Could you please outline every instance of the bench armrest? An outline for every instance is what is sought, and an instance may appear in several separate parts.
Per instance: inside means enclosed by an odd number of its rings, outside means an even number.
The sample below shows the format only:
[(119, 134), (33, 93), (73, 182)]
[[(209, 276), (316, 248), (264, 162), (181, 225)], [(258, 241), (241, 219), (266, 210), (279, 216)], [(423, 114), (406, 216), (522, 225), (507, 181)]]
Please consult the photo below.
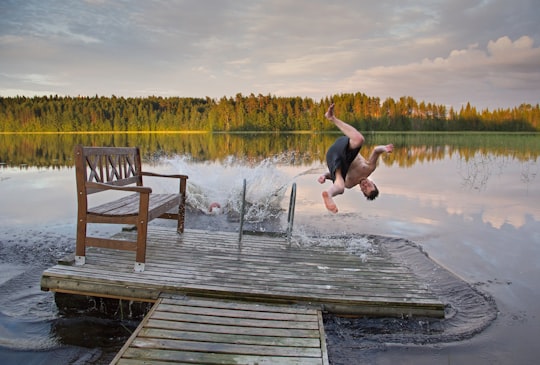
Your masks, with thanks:
[(160, 174), (151, 172), (141, 171), (140, 174), (144, 176), (158, 177), (175, 178), (184, 179), (188, 179), (188, 177), (187, 175), (175, 174)]
[(145, 193), (149, 194), (153, 191), (150, 187), (138, 186), (121, 186), (102, 183), (96, 182), (86, 182), (86, 188), (98, 190), (108, 190), (127, 191), (141, 193)]

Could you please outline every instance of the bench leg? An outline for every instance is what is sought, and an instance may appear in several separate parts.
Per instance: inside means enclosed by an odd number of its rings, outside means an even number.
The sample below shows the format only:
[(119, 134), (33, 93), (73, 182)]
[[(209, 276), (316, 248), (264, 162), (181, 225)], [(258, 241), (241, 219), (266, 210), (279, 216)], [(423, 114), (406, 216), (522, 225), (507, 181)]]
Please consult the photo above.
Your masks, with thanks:
[(145, 267), (145, 263), (137, 262), (135, 262), (134, 267), (134, 272), (141, 273), (139, 272), (144, 272)]
[(181, 200), (180, 204), (178, 208), (178, 214), (177, 231), (179, 233), (183, 233), (184, 231), (185, 221), (185, 217), (186, 195), (186, 181), (182, 179), (180, 189)]
[(146, 258), (146, 252), (147, 230), (147, 220), (140, 220), (138, 225), (137, 232), (137, 241), (136, 256), (136, 260), (134, 270), (136, 272), (140, 272), (144, 271), (145, 262)]
[(182, 233), (184, 232), (184, 228), (185, 210), (185, 200), (184, 198), (184, 202), (179, 205), (177, 223), (177, 231), (178, 233)]
[(76, 244), (75, 261), (75, 265), (80, 266), (85, 264), (85, 255), (86, 243), (87, 223), (86, 219), (78, 216), (77, 229)]
[(146, 258), (146, 252), (147, 236), (148, 216), (149, 198), (148, 194), (141, 194), (139, 205), (139, 215), (137, 223), (137, 236), (136, 259), (134, 270), (136, 272), (140, 272), (144, 271), (145, 262)]

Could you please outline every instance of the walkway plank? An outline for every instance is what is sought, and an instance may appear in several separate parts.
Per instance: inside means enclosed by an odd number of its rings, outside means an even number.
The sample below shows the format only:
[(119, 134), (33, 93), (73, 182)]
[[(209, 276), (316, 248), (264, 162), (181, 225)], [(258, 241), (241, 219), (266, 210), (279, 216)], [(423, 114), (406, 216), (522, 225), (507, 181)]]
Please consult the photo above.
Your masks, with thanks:
[(322, 318), (319, 311), (313, 309), (297, 308), (286, 306), (199, 299), (192, 299), (176, 296), (166, 296), (159, 299), (131, 337), (110, 364), (163, 364), (167, 363), (214, 364), (328, 364), (328, 362)]

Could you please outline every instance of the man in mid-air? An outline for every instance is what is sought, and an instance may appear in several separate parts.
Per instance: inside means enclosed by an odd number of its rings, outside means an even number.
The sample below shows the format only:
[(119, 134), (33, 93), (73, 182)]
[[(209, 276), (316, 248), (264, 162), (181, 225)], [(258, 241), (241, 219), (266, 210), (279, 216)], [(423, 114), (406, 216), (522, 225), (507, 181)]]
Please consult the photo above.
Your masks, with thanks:
[(329, 172), (319, 177), (317, 182), (324, 184), (327, 179), (334, 182), (327, 190), (322, 193), (323, 200), (326, 207), (331, 213), (337, 213), (338, 209), (333, 199), (336, 195), (343, 194), (345, 188), (350, 189), (359, 184), (361, 190), (368, 200), (373, 200), (378, 196), (379, 192), (375, 184), (368, 178), (377, 167), (377, 161), (380, 155), (385, 152), (389, 153), (393, 151), (393, 144), (376, 146), (367, 161), (359, 152), (364, 142), (364, 136), (352, 126), (337, 118), (334, 114), (334, 104), (332, 103), (324, 116), (336, 125), (344, 134), (344, 136), (339, 137), (333, 145), (328, 150), (326, 157)]

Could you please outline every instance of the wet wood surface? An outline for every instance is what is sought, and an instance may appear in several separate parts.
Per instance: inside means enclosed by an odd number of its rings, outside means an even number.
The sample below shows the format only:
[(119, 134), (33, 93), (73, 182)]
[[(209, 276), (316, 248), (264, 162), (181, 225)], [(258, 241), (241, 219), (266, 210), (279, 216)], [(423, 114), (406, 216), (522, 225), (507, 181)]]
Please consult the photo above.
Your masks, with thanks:
[[(285, 238), (260, 235), (244, 235), (240, 244), (237, 233), (188, 230), (181, 234), (170, 228), (151, 226), (148, 233), (147, 261), (145, 272), (133, 273), (134, 252), (89, 247), (85, 266), (57, 265), (45, 271), (42, 277), (42, 289), (70, 293), (144, 301), (156, 301), (163, 294), (177, 294), (213, 298), (313, 306), (332, 313), (352, 315), (401, 316), (421, 316), (444, 317), (444, 306), (414, 274), (410, 269), (395, 261), (381, 247), (361, 255), (346, 248), (332, 245), (331, 237), (316, 238), (321, 241), (306, 247), (293, 243), (288, 243)], [(121, 232), (115, 238), (133, 239), (134, 232)]]

